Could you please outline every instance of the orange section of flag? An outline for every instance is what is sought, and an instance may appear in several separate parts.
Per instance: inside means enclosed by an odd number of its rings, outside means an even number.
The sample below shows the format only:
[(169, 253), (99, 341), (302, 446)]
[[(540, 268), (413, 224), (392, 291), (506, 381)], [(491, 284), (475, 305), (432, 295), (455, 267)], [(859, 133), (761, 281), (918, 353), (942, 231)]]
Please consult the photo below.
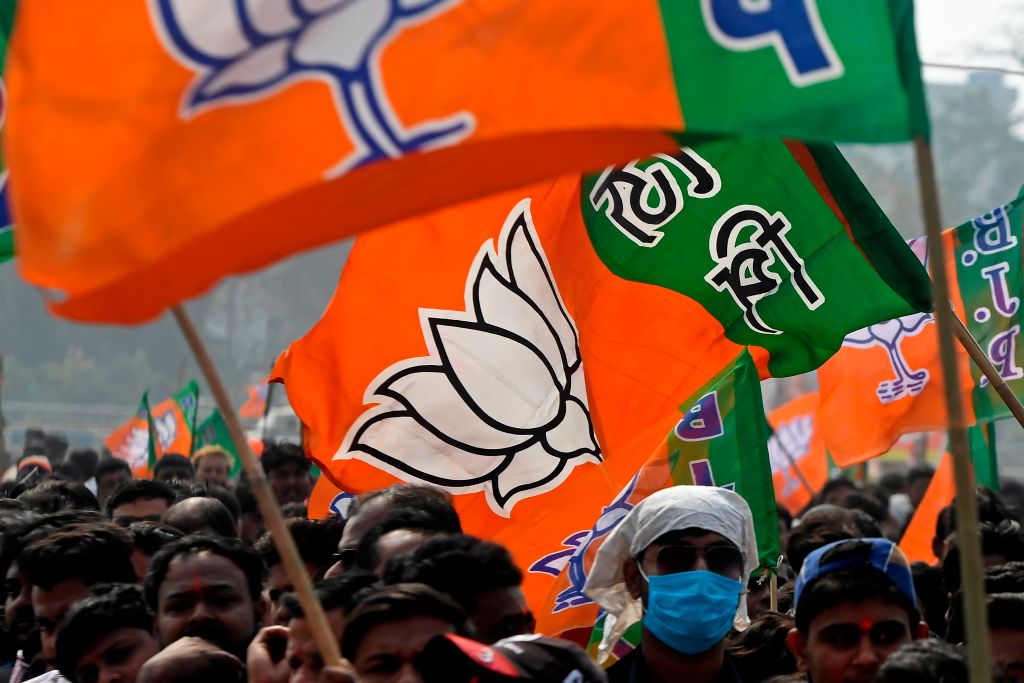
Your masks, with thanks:
[(246, 400), (239, 409), (239, 415), (244, 418), (253, 418), (257, 419), (263, 417), (266, 408), (267, 392), (267, 384), (255, 384), (247, 386), (247, 391), (248, 395)]
[[(589, 528), (677, 423), (679, 404), (736, 356), (741, 348), (724, 338), (721, 326), (699, 304), (667, 289), (614, 277), (594, 251), (581, 217), (579, 181), (574, 177), (442, 210), (420, 220), (360, 235), (352, 250), (332, 302), (316, 326), (281, 355), (272, 375), (284, 380), (293, 407), (306, 427), (306, 448), (337, 487), (356, 494), (407, 479), (438, 484), (452, 490), (466, 532), (504, 543), (522, 568), (530, 568), (539, 558), (565, 550), (564, 540)], [(537, 367), (508, 330), (505, 314), (533, 315), (496, 283), (507, 276), (525, 290), (546, 323), (521, 333), (531, 337), (557, 327), (556, 342), (538, 343), (550, 371), (572, 385), (571, 397), (552, 414), (559, 431), (543, 432), (545, 447), (569, 454), (561, 461), (542, 454), (540, 444), (508, 431), (497, 435), (464, 409), (421, 415), (418, 392), (462, 392), (459, 401), (488, 400), (473, 369), (491, 362), (490, 354), (526, 354), (516, 366), (524, 375)], [(536, 412), (549, 410), (543, 401), (519, 402), (520, 393), (534, 390), (516, 371), (487, 410), (507, 420), (533, 421)], [(551, 574), (527, 572), (524, 589), (532, 605), (541, 606), (555, 578)], [(387, 453), (374, 450), (377, 423), (394, 420)], [(484, 431), (508, 446), (488, 452), (475, 445)], [(533, 285), (555, 282), (566, 318), (551, 297)], [(430, 454), (466, 449), (462, 460)], [(591, 420), (592, 439), (586, 435), (579, 420)], [(529, 410), (511, 415), (517, 405), (530, 405)], [(578, 350), (574, 348), (572, 326), (578, 331)]]
[(926, 492), (905, 531), (899, 546), (910, 562), (921, 561), (934, 565), (938, 560), (934, 553), (932, 542), (935, 535), (937, 519), (942, 509), (951, 504), (955, 496), (955, 485), (952, 456), (948, 453), (944, 453)]
[[(829, 452), (838, 466), (847, 467), (886, 453), (902, 434), (945, 429), (947, 422), (945, 403), (945, 384), (939, 358), (936, 330), (930, 314), (915, 314), (895, 320), (882, 322), (848, 335), (842, 349), (818, 369), (821, 401), (816, 421)], [(968, 356), (961, 346), (956, 345), (957, 358), (966, 424), (973, 424), (974, 416), (971, 394), (974, 385)], [(964, 319), (953, 257), (953, 230), (943, 233), (947, 273), (957, 315)], [(924, 240), (919, 240), (912, 246), (923, 255)]]
[[(19, 225), (19, 264), (27, 281), (60, 294), (52, 306), (57, 315), (84, 320), (136, 323), (158, 315), (165, 306), (202, 293), (223, 275), (254, 270), (290, 254), (449, 204), (566, 173), (599, 168), (676, 147), (664, 130), (681, 130), (683, 125), (658, 5), (650, 0), (634, 3), (469, 1), (402, 8), (397, 2), (320, 3), (323, 9), (296, 14), (285, 1), (276, 12), (238, 15), (245, 3), (130, 2), (107, 5), (99, 22), (91, 5), (73, 0), (53, 0), (22, 5), (4, 74), (10, 94), (4, 156), (18, 179), (12, 202)], [(253, 29), (274, 38), (254, 43)]]
[(794, 515), (798, 515), (824, 485), (828, 478), (828, 457), (823, 438), (816, 424), (816, 414), (819, 404), (819, 392), (809, 392), (770, 412), (766, 417), (774, 433), (769, 441), (769, 452), (772, 467), (776, 501)]
[(192, 430), (177, 401), (172, 396), (151, 409), (158, 440), (157, 458), (166, 453), (176, 453), (188, 456), (191, 452), (192, 446)]
[(145, 478), (151, 476), (149, 464), (150, 453), (149, 448), (150, 433), (146, 417), (136, 415), (127, 422), (116, 428), (104, 441), (105, 446), (109, 449), (112, 455), (127, 462), (132, 471), (132, 476), (136, 478)]

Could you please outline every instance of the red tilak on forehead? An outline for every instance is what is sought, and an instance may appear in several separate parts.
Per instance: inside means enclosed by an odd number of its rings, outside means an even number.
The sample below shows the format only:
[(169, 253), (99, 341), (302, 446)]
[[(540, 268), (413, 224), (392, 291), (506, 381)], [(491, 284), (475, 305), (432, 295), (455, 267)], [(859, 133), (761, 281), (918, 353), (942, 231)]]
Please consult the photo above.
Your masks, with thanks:
[(204, 585), (201, 577), (197, 576), (193, 578), (190, 586), (193, 592), (202, 592)]
[(862, 633), (869, 632), (875, 626), (875, 622), (869, 620), (865, 618), (860, 622), (860, 628)]

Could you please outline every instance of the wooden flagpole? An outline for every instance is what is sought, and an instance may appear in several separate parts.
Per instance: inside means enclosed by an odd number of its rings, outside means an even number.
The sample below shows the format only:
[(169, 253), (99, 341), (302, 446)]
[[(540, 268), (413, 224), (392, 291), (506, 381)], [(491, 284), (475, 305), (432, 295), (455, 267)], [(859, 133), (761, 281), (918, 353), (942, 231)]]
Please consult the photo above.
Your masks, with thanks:
[(967, 638), (968, 666), (972, 683), (991, 682), (990, 650), (980, 537), (976, 532), (978, 524), (977, 498), (965, 424), (954, 342), (955, 316), (949, 300), (949, 288), (942, 237), (937, 183), (931, 146), (920, 134), (913, 141), (931, 273), (934, 313), (937, 330), (941, 365), (944, 379), (948, 422), (949, 446), (953, 459), (956, 489), (955, 508), (960, 549), (959, 555), (964, 601), (964, 619)]
[(1024, 407), (1018, 397), (1014, 394), (986, 354), (958, 316), (954, 314), (952, 317), (954, 334), (971, 359), (989, 381), (1019, 424), (1024, 428)]
[(292, 584), (325, 666), (340, 666), (342, 662), (338, 644), (312, 587), (312, 582), (286, 524), (284, 517), (261, 467), (250, 449), (239, 419), (215, 367), (190, 317), (182, 304), (176, 304), (171, 310), (206, 379), (231, 436), (272, 539), (277, 549), (289, 580)]

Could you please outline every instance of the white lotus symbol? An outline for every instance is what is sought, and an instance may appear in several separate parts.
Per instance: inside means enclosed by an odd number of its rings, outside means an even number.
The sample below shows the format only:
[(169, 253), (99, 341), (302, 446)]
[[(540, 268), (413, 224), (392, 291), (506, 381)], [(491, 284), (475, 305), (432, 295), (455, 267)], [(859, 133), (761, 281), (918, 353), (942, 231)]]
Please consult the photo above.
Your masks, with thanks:
[(465, 292), (466, 312), (420, 310), (421, 323), (430, 356), (395, 363), (369, 385), (363, 402), (380, 404), (366, 411), (351, 427), (335, 459), (358, 458), (406, 480), (431, 483), (458, 493), (484, 491), (492, 510), (506, 517), (517, 501), (556, 488), (578, 463), (602, 461), (588, 407), (577, 330), (563, 303), (534, 228), (527, 198), (513, 209), (501, 230), (497, 253), (489, 240), (482, 246), (469, 273)]
[(175, 58), (198, 74), (185, 96), (183, 114), (187, 116), (205, 108), (266, 97), (300, 79), (321, 79), (331, 87), (340, 116), (355, 150), (327, 173), (337, 176), (366, 164), (418, 151), (455, 144), (471, 133), (476, 120), (464, 112), (406, 127), (391, 105), (379, 62), (384, 48), (405, 29), (431, 20), (460, 0), (244, 0), (203, 2), (196, 0), (150, 0), (151, 14), (161, 40)]

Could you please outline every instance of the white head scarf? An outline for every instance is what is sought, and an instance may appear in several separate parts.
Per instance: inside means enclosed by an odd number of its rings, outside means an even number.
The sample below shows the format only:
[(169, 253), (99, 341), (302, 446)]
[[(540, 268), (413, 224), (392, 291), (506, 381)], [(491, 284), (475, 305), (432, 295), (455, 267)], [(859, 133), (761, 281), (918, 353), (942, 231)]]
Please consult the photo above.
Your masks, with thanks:
[[(636, 557), (657, 539), (668, 532), (696, 528), (718, 533), (735, 544), (743, 556), (744, 570), (740, 580), (744, 581), (758, 565), (758, 556), (751, 512), (745, 500), (736, 493), (720, 487), (682, 485), (658, 491), (636, 505), (610, 534), (598, 551), (583, 592), (597, 602), (612, 617), (606, 625), (600, 649), (603, 657), (627, 629), (642, 618), (642, 601), (631, 596), (625, 583), (623, 564), (626, 559)], [(736, 628), (742, 630), (748, 625), (745, 590), (740, 599), (734, 620)]]

